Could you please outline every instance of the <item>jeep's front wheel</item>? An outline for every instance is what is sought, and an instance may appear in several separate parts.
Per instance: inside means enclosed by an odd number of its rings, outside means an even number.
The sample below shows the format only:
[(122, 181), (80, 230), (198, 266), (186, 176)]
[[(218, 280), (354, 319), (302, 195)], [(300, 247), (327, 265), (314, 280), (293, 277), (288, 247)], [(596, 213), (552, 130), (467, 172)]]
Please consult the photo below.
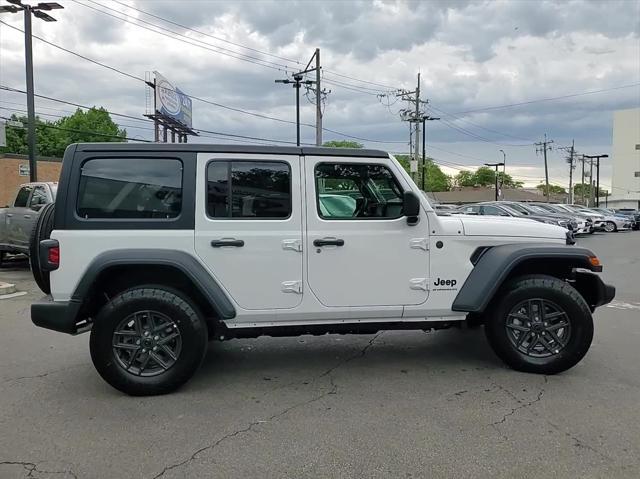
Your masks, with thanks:
[(555, 374), (571, 368), (581, 360), (589, 349), (593, 336), (593, 322), (589, 308), (579, 292), (569, 284), (554, 277), (539, 275), (515, 278), (503, 288), (493, 313), (487, 314), (485, 329), (488, 340), (496, 354), (512, 368), (520, 371), (544, 374)]
[(207, 343), (207, 327), (196, 307), (179, 292), (160, 287), (150, 286), (130, 289), (115, 297), (101, 309), (93, 324), (90, 340), (90, 350), (93, 363), (102, 378), (115, 388), (128, 394), (138, 396), (162, 394), (174, 391), (191, 378), (203, 360)]

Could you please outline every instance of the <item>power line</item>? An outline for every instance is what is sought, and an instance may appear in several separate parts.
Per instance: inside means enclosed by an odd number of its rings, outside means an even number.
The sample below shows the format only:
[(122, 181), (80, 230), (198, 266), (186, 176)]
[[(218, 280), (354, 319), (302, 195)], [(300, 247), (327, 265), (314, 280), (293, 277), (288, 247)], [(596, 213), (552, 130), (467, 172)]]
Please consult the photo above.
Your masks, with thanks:
[[(214, 131), (197, 129), (196, 131), (200, 131), (214, 134), (222, 136), (227, 136), (235, 138), (244, 138), (254, 140), (268, 141), (274, 143), (294, 144), (295, 142), (284, 140), (280, 140), (240, 135), (220, 132)], [(91, 109), (91, 107), (77, 103), (37, 94), (34, 95), (34, 96), (52, 101), (87, 109)], [(141, 120), (133, 116), (115, 112), (104, 109), (104, 110), (111, 115), (120, 117), (129, 118), (140, 121), (147, 121), (152, 124), (151, 120)], [(0, 85), (0, 90), (4, 90), (24, 94), (27, 92), (3, 85)]]
[[(230, 106), (185, 93), (185, 96), (197, 101), (228, 110), (268, 120), (289, 124), (296, 124), (293, 121), (267, 115)], [(97, 61), (78, 53), (60, 46), (40, 37), (34, 36), (37, 39), (51, 46), (83, 59), (99, 66), (103, 67), (132, 79), (147, 83), (144, 79), (124, 71), (101, 62)], [(356, 139), (362, 141), (377, 143), (401, 143), (403, 142), (379, 140), (361, 137), (326, 128), (323, 128), (323, 131), (327, 131), (346, 138)], [(0, 22), (18, 31), (23, 31), (18, 28), (8, 24), (0, 20)], [(315, 128), (315, 125), (307, 123), (301, 123), (301, 125), (306, 127)]]
[(302, 64), (297, 60), (291, 59), (257, 49), (238, 43), (197, 30), (179, 23), (159, 16), (149, 12), (124, 3), (117, 0), (113, 0), (114, 2), (133, 10), (146, 15), (174, 25), (210, 38), (242, 48), (267, 56), (268, 56), (298, 65)]
[[(289, 66), (265, 60), (249, 55), (236, 52), (204, 41), (199, 39), (192, 38), (180, 33), (145, 20), (137, 18), (106, 6), (92, 0), (86, 0), (107, 10), (108, 12), (76, 0), (72, 0), (74, 3), (132, 25), (181, 42), (240, 60), (280, 71), (288, 71)], [(159, 31), (140, 24), (141, 23), (152, 26), (163, 31)], [(127, 18), (121, 17), (109, 12), (109, 11), (117, 13)], [(140, 23), (129, 20), (129, 18), (134, 19)]]
[(633, 83), (609, 88), (581, 92), (559, 96), (539, 99), (531, 100), (515, 103), (496, 106), (486, 107), (463, 111), (456, 112), (457, 115), (465, 114), (483, 111), (495, 110), (515, 107), (525, 105), (536, 103), (554, 101), (569, 98), (600, 93), (612, 91), (629, 88), (636, 86), (640, 86), (640, 82)]
[[(184, 29), (226, 43), (264, 55), (295, 64), (297, 68), (303, 64), (298, 60), (277, 55), (272, 53), (235, 42), (189, 27), (185, 25), (136, 7), (129, 5), (117, 0), (112, 0), (116, 3), (143, 14)], [(362, 83), (381, 87), (385, 90), (394, 90), (398, 88), (366, 80), (361, 79), (351, 76), (342, 74), (338, 72), (324, 68), (324, 71), (338, 77), (353, 80)]]
[(458, 116), (448, 112), (436, 107), (430, 102), (429, 108), (434, 110), (441, 114), (448, 116), (462, 122), (467, 123), (479, 129), (498, 134), (502, 136), (513, 138), (519, 140), (523, 140), (534, 144), (534, 141), (526, 138), (516, 136), (506, 133), (495, 130), (482, 126)]
[(479, 140), (483, 142), (494, 144), (494, 145), (504, 147), (528, 147), (532, 145), (532, 143), (526, 144), (506, 144), (498, 143), (494, 141), (484, 137), (476, 134), (464, 128), (458, 126), (454, 124), (449, 120), (443, 119), (442, 121), (444, 125), (463, 134)]

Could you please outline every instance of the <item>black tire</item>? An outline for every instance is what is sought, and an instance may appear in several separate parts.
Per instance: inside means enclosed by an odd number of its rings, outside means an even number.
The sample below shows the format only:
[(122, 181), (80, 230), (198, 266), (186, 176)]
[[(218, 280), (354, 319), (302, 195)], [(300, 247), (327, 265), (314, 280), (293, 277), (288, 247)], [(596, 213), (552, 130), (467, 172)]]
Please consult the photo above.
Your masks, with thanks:
[[(486, 314), (485, 332), (492, 349), (508, 366), (519, 371), (542, 374), (555, 374), (566, 370), (577, 364), (586, 354), (591, 344), (593, 336), (593, 320), (588, 306), (578, 291), (569, 284), (556, 278), (543, 275), (532, 275), (513, 279), (502, 289), (491, 306), (492, 310)], [(529, 299), (541, 299), (566, 314), (562, 320), (567, 319), (570, 328), (566, 344), (557, 352), (547, 357), (534, 357), (521, 351), (514, 342), (510, 335), (519, 333), (508, 333), (507, 322), (513, 309)], [(549, 332), (541, 333), (547, 342)], [(537, 341), (538, 335), (531, 335)]]
[(29, 244), (29, 257), (30, 267), (35, 281), (39, 288), (46, 294), (50, 294), (51, 290), (50, 285), (50, 272), (42, 270), (40, 263), (39, 250), (39, 245), (42, 240), (49, 239), (54, 226), (54, 219), (55, 203), (49, 203), (42, 208), (39, 215), (36, 223), (31, 232)]
[[(93, 364), (103, 379), (113, 387), (129, 395), (138, 396), (157, 395), (172, 392), (189, 380), (198, 369), (205, 355), (207, 344), (207, 328), (201, 314), (191, 301), (181, 293), (162, 286), (140, 286), (126, 291), (115, 297), (101, 309), (94, 322), (90, 337), (90, 351)], [(151, 376), (140, 375), (144, 369), (139, 369), (139, 374), (127, 370), (115, 351), (114, 344), (114, 331), (127, 317), (138, 312), (158, 312), (171, 320), (179, 332), (181, 347), (174, 362), (168, 369)], [(137, 354), (143, 354), (144, 349), (139, 349)]]

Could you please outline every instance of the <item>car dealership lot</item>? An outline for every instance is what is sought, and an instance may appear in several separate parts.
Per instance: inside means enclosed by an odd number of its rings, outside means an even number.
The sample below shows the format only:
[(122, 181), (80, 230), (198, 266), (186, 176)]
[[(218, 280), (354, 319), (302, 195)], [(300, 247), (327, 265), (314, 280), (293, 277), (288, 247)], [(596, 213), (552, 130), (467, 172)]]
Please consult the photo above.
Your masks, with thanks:
[(69, 337), (34, 327), (29, 320), (29, 303), (41, 295), (23, 262), (8, 263), (0, 269), (0, 280), (15, 283), (26, 295), (0, 301), (0, 477), (81, 477), (489, 477), (639, 477), (640, 467), (640, 234), (631, 232), (580, 237), (578, 244), (594, 250), (605, 264), (604, 277), (618, 288), (615, 302), (595, 312), (596, 333), (591, 350), (578, 366), (560, 375), (547, 377), (518, 373), (505, 368), (486, 343), (482, 330), (450, 330), (433, 333), (386, 332), (373, 336), (310, 336), (212, 342), (201, 371), (182, 390), (167, 396), (139, 398), (125, 396), (104, 383), (90, 363), (87, 335)]

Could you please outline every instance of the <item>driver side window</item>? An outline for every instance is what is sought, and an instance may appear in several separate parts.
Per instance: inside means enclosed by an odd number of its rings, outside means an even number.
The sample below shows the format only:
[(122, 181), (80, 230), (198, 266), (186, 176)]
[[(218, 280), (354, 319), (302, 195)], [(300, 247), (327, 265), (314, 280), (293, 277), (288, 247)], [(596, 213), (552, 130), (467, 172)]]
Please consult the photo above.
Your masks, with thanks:
[(402, 216), (402, 191), (390, 170), (385, 166), (379, 165), (348, 163), (323, 163), (316, 165), (315, 172), (316, 198), (319, 216), (324, 219), (394, 219)]

